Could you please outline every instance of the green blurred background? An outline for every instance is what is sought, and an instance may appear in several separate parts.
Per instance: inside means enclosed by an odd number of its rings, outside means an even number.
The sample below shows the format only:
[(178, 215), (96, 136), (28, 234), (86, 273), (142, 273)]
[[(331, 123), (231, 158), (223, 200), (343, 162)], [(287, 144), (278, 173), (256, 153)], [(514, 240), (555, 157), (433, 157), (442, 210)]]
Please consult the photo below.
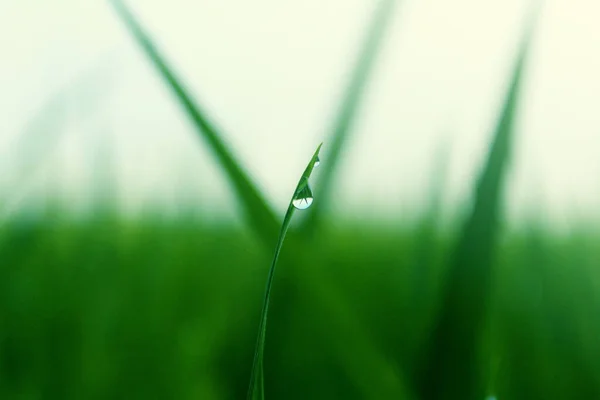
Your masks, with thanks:
[(0, 72), (2, 114), (0, 148), (0, 399), (240, 399), (246, 396), (266, 278), (283, 213), (304, 166), (318, 143), (324, 141), (321, 164), (313, 175), (314, 206), (296, 214), (276, 271), (265, 350), (265, 382), (267, 399), (600, 399), (600, 232), (597, 227), (600, 78), (598, 5), (590, 1), (500, 2), (333, 1), (288, 5), (266, 0), (242, 5), (232, 2), (97, 2), (8, 0), (0, 6), (3, 60)]

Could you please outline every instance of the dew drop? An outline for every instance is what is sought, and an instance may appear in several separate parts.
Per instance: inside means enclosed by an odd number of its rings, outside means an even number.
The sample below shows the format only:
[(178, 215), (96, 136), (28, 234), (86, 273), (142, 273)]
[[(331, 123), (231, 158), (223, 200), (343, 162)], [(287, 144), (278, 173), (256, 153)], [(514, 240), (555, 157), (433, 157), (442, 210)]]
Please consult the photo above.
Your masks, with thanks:
[(300, 198), (294, 199), (292, 203), (294, 207), (295, 207), (300, 210), (303, 210), (309, 208), (313, 201), (313, 198), (307, 197), (309, 198)]
[(313, 194), (311, 189), (307, 182), (302, 184), (292, 200), (292, 205), (299, 210), (303, 210), (309, 208), (313, 202)]
[(320, 160), (318, 156), (317, 157), (313, 165), (314, 167), (318, 167), (320, 164)]

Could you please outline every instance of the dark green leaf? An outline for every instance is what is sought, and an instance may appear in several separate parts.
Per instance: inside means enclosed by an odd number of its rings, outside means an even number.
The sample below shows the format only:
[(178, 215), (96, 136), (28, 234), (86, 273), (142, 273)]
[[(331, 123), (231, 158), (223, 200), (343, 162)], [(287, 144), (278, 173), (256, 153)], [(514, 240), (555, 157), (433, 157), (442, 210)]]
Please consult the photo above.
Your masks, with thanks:
[(172, 90), (187, 114), (197, 128), (198, 134), (204, 138), (226, 174), (240, 201), (246, 216), (252, 228), (269, 247), (275, 239), (278, 223), (274, 212), (242, 166), (234, 157), (232, 153), (223, 140), (223, 136), (209, 120), (206, 114), (194, 101), (184, 86), (160, 53), (147, 34), (136, 20), (134, 16), (121, 0), (111, 0), (117, 12), (138, 43), (154, 65), (165, 82)]

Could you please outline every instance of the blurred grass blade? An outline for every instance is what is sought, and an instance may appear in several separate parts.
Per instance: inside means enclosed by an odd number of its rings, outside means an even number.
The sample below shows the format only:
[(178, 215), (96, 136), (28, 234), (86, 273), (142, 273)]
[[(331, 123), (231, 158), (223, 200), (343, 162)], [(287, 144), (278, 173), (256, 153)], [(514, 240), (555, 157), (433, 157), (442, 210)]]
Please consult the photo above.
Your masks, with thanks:
[(9, 146), (9, 150), (4, 152), (0, 156), (4, 164), (5, 172), (9, 178), (8, 187), (8, 198), (0, 200), (0, 223), (10, 216), (18, 208), (22, 199), (30, 188), (42, 166), (59, 146), (66, 130), (66, 126), (72, 117), (77, 117), (80, 123), (93, 114), (98, 112), (98, 105), (102, 103), (112, 89), (113, 77), (107, 65), (112, 59), (102, 58), (95, 63), (92, 68), (87, 69), (63, 85), (46, 99), (27, 122), (14, 142)]
[(434, 166), (431, 183), (428, 192), (428, 203), (423, 218), (420, 222), (415, 235), (415, 251), (412, 258), (414, 278), (411, 293), (412, 299), (409, 303), (413, 306), (420, 303), (425, 298), (430, 298), (428, 283), (432, 281), (430, 274), (434, 266), (436, 255), (435, 251), (438, 231), (440, 227), (440, 222), (445, 188), (447, 180), (447, 174), (450, 163), (450, 147), (447, 140), (444, 140), (439, 143), (434, 162)]
[(315, 206), (313, 211), (303, 222), (305, 228), (313, 229), (330, 201), (333, 180), (335, 172), (340, 160), (341, 152), (348, 140), (348, 136), (352, 128), (362, 98), (366, 88), (385, 35), (392, 17), (396, 0), (382, 0), (376, 9), (363, 46), (360, 52), (352, 75), (333, 125), (331, 136), (328, 140), (331, 144), (326, 155), (328, 162), (323, 168), (320, 178), (317, 183), (317, 189), (319, 193), (319, 203)]
[[(306, 200), (305, 194), (309, 186), (308, 180), (315, 166), (315, 162), (319, 159), (319, 154), (322, 144), (322, 142), (316, 150), (313, 156), (307, 166), (298, 183), (288, 207), (282, 224), (273, 259), (268, 274), (259, 327), (248, 393), (247, 400), (264, 400), (264, 387), (263, 364), (267, 318), (274, 273), (281, 249), (294, 212), (297, 207), (296, 203), (299, 199)], [(308, 208), (312, 200), (311, 196), (308, 206), (300, 208)]]
[(479, 400), (484, 398), (485, 383), (482, 379), (477, 350), (485, 319), (491, 283), (493, 255), (499, 231), (498, 226), (501, 210), (504, 180), (510, 154), (514, 120), (526, 57), (535, 20), (536, 13), (526, 32), (520, 49), (508, 92), (493, 138), (489, 153), (475, 190), (470, 213), (466, 219), (451, 258), (448, 273), (442, 295), (441, 307), (434, 323), (429, 345), (426, 350), (422, 373), (418, 378), (418, 389), (422, 400), (454, 399), (469, 400)]
[(434, 161), (432, 177), (427, 193), (428, 197), (425, 212), (415, 229), (412, 254), (410, 258), (411, 282), (409, 291), (402, 306), (408, 315), (413, 315), (410, 328), (404, 330), (410, 335), (413, 345), (409, 347), (413, 350), (409, 358), (411, 365), (417, 355), (415, 351), (422, 343), (423, 337), (422, 332), (429, 327), (427, 323), (431, 317), (430, 311), (435, 304), (436, 292), (435, 279), (439, 264), (443, 256), (440, 246), (441, 238), (441, 221), (445, 188), (447, 183), (451, 152), (448, 140), (443, 140), (438, 143), (438, 147)]
[(161, 76), (174, 93), (186, 112), (197, 128), (198, 132), (206, 141), (222, 167), (225, 171), (237, 195), (251, 226), (266, 244), (270, 245), (276, 236), (278, 223), (274, 213), (263, 196), (223, 141), (222, 136), (214, 126), (209, 121), (206, 115), (192, 99), (190, 95), (156, 48), (149, 37), (136, 20), (131, 12), (121, 0), (111, 0), (114, 8), (138, 43), (159, 72)]

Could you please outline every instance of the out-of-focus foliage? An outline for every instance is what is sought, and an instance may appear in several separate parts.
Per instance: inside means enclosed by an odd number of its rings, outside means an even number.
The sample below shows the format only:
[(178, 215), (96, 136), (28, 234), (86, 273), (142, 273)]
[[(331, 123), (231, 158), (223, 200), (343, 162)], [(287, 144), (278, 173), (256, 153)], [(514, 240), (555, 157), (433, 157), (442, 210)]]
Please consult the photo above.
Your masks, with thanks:
[[(34, 224), (14, 224), (1, 228), (0, 258), (0, 397), (7, 399), (89, 399), (124, 398), (239, 399), (246, 393), (269, 255), (265, 254), (257, 239), (241, 230), (222, 225), (208, 225), (193, 219), (166, 222), (148, 217), (128, 222), (98, 219), (75, 223), (63, 218), (46, 219)], [(307, 258), (312, 262), (297, 264), (284, 249), (273, 292), (265, 357), (266, 398), (281, 399), (332, 398), (397, 398), (400, 388), (408, 399), (412, 390), (408, 377), (415, 366), (414, 352), (429, 328), (420, 322), (431, 318), (450, 234), (440, 234), (430, 243), (435, 262), (422, 290), (430, 295), (419, 299), (412, 296), (411, 275), (421, 266), (413, 264), (415, 227), (401, 226), (394, 230), (362, 224), (339, 223)], [(507, 235), (499, 249), (493, 287), (489, 329), (481, 339), (482, 355), (479, 367), (491, 377), (488, 383), (500, 398), (525, 399), (597, 398), (600, 382), (599, 312), (600, 308), (597, 235), (587, 232), (562, 237), (539, 229)], [(355, 348), (354, 331), (344, 330), (344, 318), (351, 318), (370, 334), (364, 348)], [(316, 304), (310, 285), (294, 286), (294, 276), (301, 273), (315, 286), (324, 287), (337, 296), (319, 298)], [(339, 309), (352, 309), (351, 316), (335, 312)]]
[[(456, 230), (442, 230), (439, 217), (443, 178), (434, 177), (431, 206), (416, 224), (399, 223), (389, 226), (329, 219), (309, 236), (306, 230), (291, 230), (282, 252), (272, 292), (264, 357), (265, 399), (473, 399), (487, 395), (502, 399), (600, 399), (600, 313), (599, 232), (583, 228), (561, 235), (536, 223), (521, 231), (502, 232), (502, 179), (508, 159), (521, 67), (519, 63), (478, 182), (473, 182), (472, 208), (464, 221), (455, 221)], [(124, 218), (112, 204), (100, 204), (87, 220), (60, 208), (31, 219), (17, 217), (0, 224), (0, 399), (239, 399), (245, 396), (249, 382), (264, 285), (271, 256), (277, 221), (267, 202), (228, 148), (222, 137), (199, 108), (127, 8), (118, 0), (113, 0), (121, 18), (195, 124), (230, 181), (245, 214), (249, 230), (203, 219), (203, 214), (169, 218), (150, 212), (135, 218)], [(333, 162), (326, 183), (332, 180), (336, 155), (341, 152), (378, 44), (380, 22), (361, 57), (337, 125)], [(383, 15), (393, 0), (382, 2)]]

